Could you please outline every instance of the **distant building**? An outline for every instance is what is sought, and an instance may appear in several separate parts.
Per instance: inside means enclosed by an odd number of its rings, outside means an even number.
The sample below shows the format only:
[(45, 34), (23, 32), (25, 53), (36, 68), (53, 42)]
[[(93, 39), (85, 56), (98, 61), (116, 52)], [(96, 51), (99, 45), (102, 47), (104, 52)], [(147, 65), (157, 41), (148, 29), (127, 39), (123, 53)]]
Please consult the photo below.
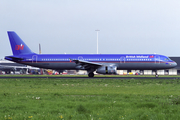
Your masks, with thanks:
[(170, 57), (170, 59), (171, 59), (177, 63), (177, 65), (174, 69), (174, 71), (178, 72), (177, 73), (176, 75), (180, 75), (180, 57)]

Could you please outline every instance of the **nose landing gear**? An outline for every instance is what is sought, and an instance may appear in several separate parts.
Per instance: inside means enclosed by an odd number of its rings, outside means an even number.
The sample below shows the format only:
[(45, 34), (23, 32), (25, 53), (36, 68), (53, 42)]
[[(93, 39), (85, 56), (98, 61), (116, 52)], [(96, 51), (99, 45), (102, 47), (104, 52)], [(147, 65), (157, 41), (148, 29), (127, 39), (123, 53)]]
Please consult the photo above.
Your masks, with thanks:
[(155, 77), (158, 78), (159, 76), (157, 73), (157, 69), (155, 72)]

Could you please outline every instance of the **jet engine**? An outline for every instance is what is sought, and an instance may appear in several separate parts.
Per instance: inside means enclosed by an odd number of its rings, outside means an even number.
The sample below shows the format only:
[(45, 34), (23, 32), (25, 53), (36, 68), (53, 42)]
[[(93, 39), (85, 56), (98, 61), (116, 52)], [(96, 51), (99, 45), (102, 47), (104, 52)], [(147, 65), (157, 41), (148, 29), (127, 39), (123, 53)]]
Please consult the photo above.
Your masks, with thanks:
[(117, 67), (115, 66), (103, 66), (99, 68), (95, 71), (98, 73), (103, 74), (117, 74)]

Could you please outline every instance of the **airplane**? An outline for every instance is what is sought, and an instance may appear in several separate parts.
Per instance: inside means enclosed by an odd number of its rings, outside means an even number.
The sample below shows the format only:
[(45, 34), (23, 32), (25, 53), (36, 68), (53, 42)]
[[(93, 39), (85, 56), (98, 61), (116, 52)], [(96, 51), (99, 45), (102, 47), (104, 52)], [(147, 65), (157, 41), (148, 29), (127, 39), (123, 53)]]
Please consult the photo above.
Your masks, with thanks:
[(17, 34), (13, 31), (8, 31), (9, 40), (10, 42), (13, 55), (8, 56), (4, 56), (6, 60), (13, 61), (17, 63), (28, 65), (41, 68), (57, 70), (57, 71), (66, 70), (86, 70), (88, 73), (88, 77), (94, 77), (94, 72), (101, 74), (117, 74), (117, 70), (155, 70), (156, 72), (155, 78), (156, 77), (158, 77), (157, 70), (165, 69), (169, 69), (173, 68), (177, 66), (177, 63), (173, 61), (168, 57), (163, 55), (155, 54), (37, 54), (31, 51), (30, 49)]
[(0, 71), (4, 71), (6, 75), (7, 74), (11, 74), (12, 71), (15, 75), (16, 72), (19, 72), (21, 74), (26, 74), (26, 72), (30, 73), (30, 71), (37, 71), (40, 69), (38, 68), (29, 66), (17, 63), (12, 62), (10, 61), (6, 61), (2, 60), (1, 62), (0, 60)]
[[(15, 72), (15, 68), (11, 66), (4, 66), (0, 65), (0, 71), (5, 71), (6, 74), (10, 74), (11, 72), (12, 70), (14, 74)], [(1, 74), (1, 73), (0, 72), (0, 74)]]
[(1, 71), (5, 71), (6, 74), (11, 74), (12, 71), (15, 75), (15, 71), (17, 71), (21, 70), (24, 75), (27, 68), (27, 66), (25, 65), (20, 64), (8, 61), (0, 61), (0, 69)]

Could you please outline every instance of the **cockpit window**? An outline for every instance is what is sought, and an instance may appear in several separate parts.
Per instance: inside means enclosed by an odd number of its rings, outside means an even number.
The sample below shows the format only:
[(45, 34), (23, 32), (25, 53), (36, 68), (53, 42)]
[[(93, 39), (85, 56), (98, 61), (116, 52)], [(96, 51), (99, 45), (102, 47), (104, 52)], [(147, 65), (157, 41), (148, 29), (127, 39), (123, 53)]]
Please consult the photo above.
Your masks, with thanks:
[(165, 58), (165, 61), (170, 61), (172, 59), (168, 58)]
[(168, 58), (169, 61), (172, 59)]

